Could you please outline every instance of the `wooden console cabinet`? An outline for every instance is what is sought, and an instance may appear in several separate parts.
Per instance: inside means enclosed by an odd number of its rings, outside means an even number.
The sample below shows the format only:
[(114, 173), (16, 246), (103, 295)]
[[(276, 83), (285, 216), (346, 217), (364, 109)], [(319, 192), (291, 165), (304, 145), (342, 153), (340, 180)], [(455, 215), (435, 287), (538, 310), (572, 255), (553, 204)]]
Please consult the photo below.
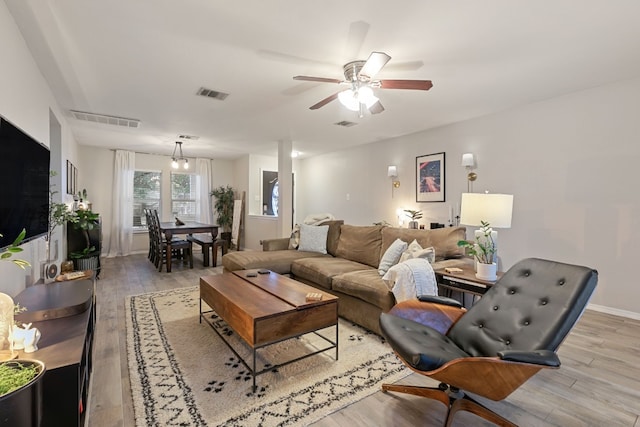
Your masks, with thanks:
[(19, 357), (40, 360), (45, 363), (46, 371), (42, 381), (43, 399), (42, 426), (84, 426), (92, 367), (92, 353), (96, 314), (94, 279), (52, 283), (29, 287), (15, 297), (14, 301), (27, 308), (28, 312), (15, 316), (18, 322), (26, 323), (30, 322), (41, 331), (42, 336), (36, 352), (28, 354), (20, 352)]

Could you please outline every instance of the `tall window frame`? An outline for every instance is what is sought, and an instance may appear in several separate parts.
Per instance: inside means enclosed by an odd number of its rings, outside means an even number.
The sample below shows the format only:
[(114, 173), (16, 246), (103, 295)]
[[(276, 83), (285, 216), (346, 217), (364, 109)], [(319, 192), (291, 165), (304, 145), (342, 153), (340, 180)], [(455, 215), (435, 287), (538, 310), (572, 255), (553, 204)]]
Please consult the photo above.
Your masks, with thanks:
[(196, 221), (198, 201), (197, 183), (198, 175), (192, 172), (172, 172), (170, 178), (171, 207), (172, 217), (178, 218), (182, 221)]
[(133, 205), (133, 231), (144, 231), (148, 230), (148, 226), (144, 212), (144, 209), (156, 210), (161, 213), (162, 201), (162, 171), (158, 170), (150, 170), (136, 169), (134, 172)]

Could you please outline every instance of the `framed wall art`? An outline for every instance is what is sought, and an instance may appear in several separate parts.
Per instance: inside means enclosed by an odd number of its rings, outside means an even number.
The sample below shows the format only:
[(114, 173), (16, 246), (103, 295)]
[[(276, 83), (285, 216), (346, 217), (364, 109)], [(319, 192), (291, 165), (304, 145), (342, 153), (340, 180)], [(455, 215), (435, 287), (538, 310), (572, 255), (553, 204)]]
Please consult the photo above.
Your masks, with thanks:
[(416, 157), (416, 202), (445, 202), (445, 152)]

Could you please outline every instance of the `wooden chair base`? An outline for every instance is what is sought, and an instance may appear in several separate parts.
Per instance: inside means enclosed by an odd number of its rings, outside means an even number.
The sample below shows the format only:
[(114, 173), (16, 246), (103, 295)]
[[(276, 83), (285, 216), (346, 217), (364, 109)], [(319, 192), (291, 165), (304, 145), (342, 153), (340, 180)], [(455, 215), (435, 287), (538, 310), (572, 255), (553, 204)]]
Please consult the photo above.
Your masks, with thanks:
[(436, 400), (442, 403), (446, 406), (448, 411), (445, 423), (445, 427), (451, 427), (455, 414), (459, 411), (466, 411), (471, 413), (497, 425), (503, 427), (518, 427), (518, 426), (497, 414), (465, 394), (459, 397), (451, 395), (448, 391), (448, 387), (438, 388), (418, 386), (394, 384), (382, 384), (382, 392), (390, 391), (418, 396)]

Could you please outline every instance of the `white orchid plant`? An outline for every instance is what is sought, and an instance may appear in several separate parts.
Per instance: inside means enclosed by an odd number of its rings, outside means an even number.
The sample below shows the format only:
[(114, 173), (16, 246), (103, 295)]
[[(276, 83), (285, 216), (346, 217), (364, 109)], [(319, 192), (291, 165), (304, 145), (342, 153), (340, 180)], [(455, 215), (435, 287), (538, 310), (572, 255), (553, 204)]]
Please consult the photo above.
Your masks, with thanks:
[(466, 249), (468, 254), (474, 256), (479, 263), (486, 264), (490, 264), (495, 263), (496, 245), (492, 235), (493, 230), (488, 222), (481, 221), (481, 225), (480, 229), (481, 235), (476, 236), (475, 242), (471, 242), (466, 240), (462, 240), (458, 241), (457, 245)]

